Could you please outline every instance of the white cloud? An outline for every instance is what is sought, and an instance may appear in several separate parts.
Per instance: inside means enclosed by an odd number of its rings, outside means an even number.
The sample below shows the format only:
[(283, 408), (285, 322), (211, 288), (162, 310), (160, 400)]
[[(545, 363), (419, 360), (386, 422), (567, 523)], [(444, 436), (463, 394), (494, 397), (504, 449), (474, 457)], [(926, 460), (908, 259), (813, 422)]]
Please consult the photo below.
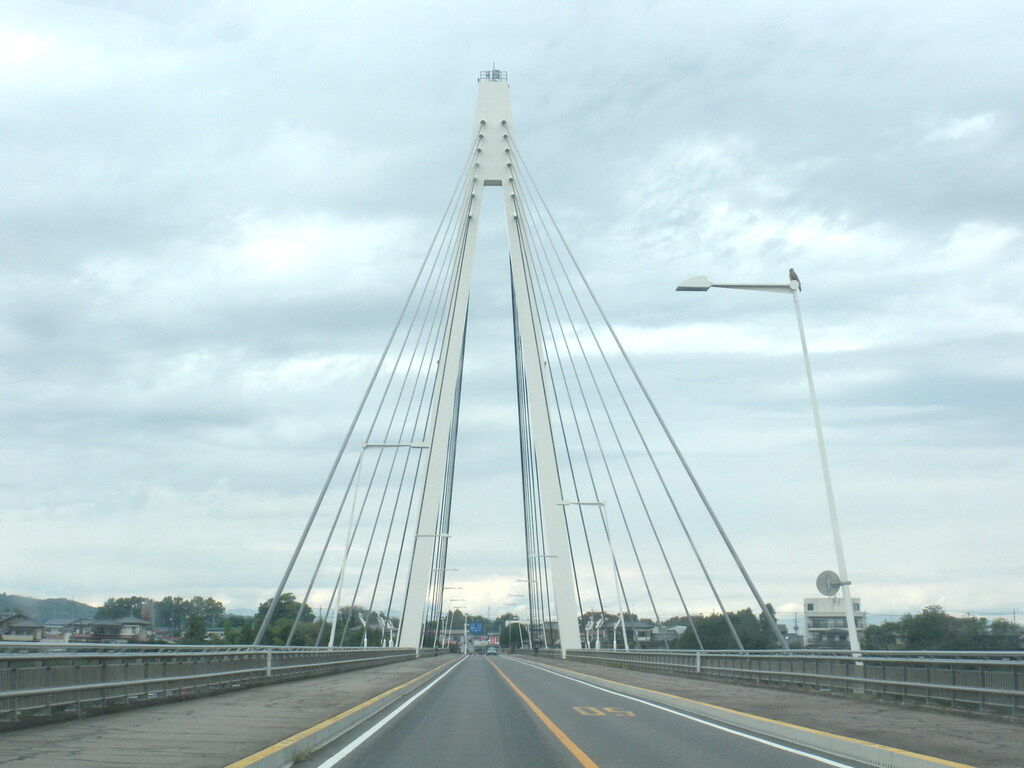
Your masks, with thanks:
[(923, 138), (921, 143), (958, 142), (979, 137), (992, 131), (996, 124), (996, 115), (992, 113), (982, 113), (964, 118), (952, 118), (928, 132)]
[(13, 32), (0, 29), (0, 59), (6, 67), (38, 59), (52, 51), (54, 44), (53, 39), (34, 34)]
[[(671, 290), (680, 279), (703, 272), (718, 280), (781, 279), (793, 265), (804, 280), (803, 304), (855, 578), (867, 602), (891, 598), (898, 610), (947, 597), (969, 607), (1013, 578), (1020, 530), (1007, 506), (1024, 493), (1019, 480), (1024, 282), (1019, 202), (1023, 197), (1019, 42), (1004, 8), (946, 8), (948, 25), (878, 24), (901, 10), (848, 15), (825, 4), (797, 17), (747, 5), (725, 16), (692, 6), (514, 4), (495, 25), (452, 8), (381, 13), (370, 5), (309, 4), (300, 16), (269, 3), (241, 11), (205, 4), (171, 13), (153, 5), (39, 3), (5, 3), (0, 36), (4, 244), (0, 323), (5, 362), (0, 369), (0, 503), (14, 518), (9, 536), (0, 536), (0, 561), (12, 563), (6, 592), (103, 596), (115, 592), (207, 592), (252, 609), (276, 581), (455, 179), (471, 120), (475, 73), (495, 56), (512, 74), (520, 144), (578, 256), (764, 590), (777, 603), (799, 599), (829, 560), (815, 452), (789, 299), (721, 291), (685, 299)], [(518, 589), (522, 542), (505, 250), (500, 211), (482, 221), (466, 372), (451, 564), (477, 611)], [(976, 520), (997, 512), (1004, 518), (989, 536)], [(722, 587), (737, 606), (750, 601), (732, 582)], [(700, 582), (690, 581), (696, 606), (707, 607)], [(727, 560), (716, 559), (716, 573), (735, 575)], [(983, 552), (987, 572), (969, 571)], [(901, 29), (934, 44), (918, 47)]]

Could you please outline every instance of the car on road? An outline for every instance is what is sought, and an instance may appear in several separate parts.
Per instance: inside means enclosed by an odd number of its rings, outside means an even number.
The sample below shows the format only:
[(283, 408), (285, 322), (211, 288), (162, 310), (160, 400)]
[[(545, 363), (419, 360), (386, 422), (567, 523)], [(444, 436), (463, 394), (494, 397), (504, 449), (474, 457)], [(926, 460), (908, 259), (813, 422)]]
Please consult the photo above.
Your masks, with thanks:
[(486, 655), (498, 655), (499, 651), (497, 646), (490, 645), (492, 646), (487, 646), (486, 651)]

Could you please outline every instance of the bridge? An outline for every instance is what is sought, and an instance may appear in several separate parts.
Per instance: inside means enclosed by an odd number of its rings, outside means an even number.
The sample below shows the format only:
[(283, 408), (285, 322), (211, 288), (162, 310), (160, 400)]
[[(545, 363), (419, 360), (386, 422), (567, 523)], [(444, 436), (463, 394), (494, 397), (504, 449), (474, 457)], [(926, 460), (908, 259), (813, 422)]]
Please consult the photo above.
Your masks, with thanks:
[[(0, 648), (0, 766), (43, 768), (50, 766), (439, 766), (444, 765), (665, 766), (1020, 766), (1024, 748), (1024, 653), (862, 651), (799, 304), (801, 284), (795, 273), (776, 284), (685, 281), (680, 290), (731, 288), (787, 294), (795, 304), (821, 460), (825, 508), (833, 536), (837, 572), (823, 574), (822, 590), (843, 601), (849, 647), (843, 650), (794, 649), (645, 384), (545, 201), (515, 138), (507, 73), (496, 69), (481, 72), (468, 150), (447, 205), (345, 434), (309, 512), (251, 643), (241, 645), (3, 644)], [(523, 526), (522, 595), (514, 595), (506, 647), (449, 644), (455, 596), (448, 581), (453, 498), (471, 280), (482, 207), (492, 192), (503, 200), (514, 330)], [(303, 609), (322, 594), (330, 610), (311, 646), (294, 643)], [(302, 596), (282, 646), (266, 642), (283, 596), (291, 589)], [(772, 648), (753, 648), (729, 613), (750, 606)], [(708, 609), (722, 617), (729, 648), (712, 648), (694, 618)], [(656, 629), (678, 615), (686, 648), (671, 649), (667, 632), (638, 633), (634, 621), (643, 612)]]

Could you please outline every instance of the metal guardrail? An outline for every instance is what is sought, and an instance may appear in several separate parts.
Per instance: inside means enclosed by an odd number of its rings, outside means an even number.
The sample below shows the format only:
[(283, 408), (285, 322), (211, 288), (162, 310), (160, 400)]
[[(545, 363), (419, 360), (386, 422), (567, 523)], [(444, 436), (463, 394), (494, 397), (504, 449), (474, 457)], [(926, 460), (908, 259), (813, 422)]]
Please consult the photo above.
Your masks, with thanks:
[(604, 650), (566, 650), (566, 659), (637, 670), (688, 675), (729, 682), (810, 689), (832, 693), (870, 695), (890, 701), (970, 709), (1016, 716), (1024, 715), (1024, 652), (862, 651), (858, 657), (844, 651), (635, 651)]
[(183, 697), (224, 692), (252, 686), (367, 667), (415, 658), (415, 648), (321, 648), (266, 646), (217, 646), (5, 643), (0, 643), (0, 728), (32, 719), (44, 720), (66, 713), (81, 714), (90, 711)]

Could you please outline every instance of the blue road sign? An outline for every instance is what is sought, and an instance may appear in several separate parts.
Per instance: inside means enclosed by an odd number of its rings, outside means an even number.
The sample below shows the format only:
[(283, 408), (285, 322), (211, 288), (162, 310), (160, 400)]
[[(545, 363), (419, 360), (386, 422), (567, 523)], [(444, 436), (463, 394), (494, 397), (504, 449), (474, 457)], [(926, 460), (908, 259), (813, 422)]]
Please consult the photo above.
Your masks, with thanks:
[(476, 622), (472, 622), (468, 624), (468, 629), (469, 633), (476, 635), (483, 634), (484, 630), (484, 626), (483, 623)]

